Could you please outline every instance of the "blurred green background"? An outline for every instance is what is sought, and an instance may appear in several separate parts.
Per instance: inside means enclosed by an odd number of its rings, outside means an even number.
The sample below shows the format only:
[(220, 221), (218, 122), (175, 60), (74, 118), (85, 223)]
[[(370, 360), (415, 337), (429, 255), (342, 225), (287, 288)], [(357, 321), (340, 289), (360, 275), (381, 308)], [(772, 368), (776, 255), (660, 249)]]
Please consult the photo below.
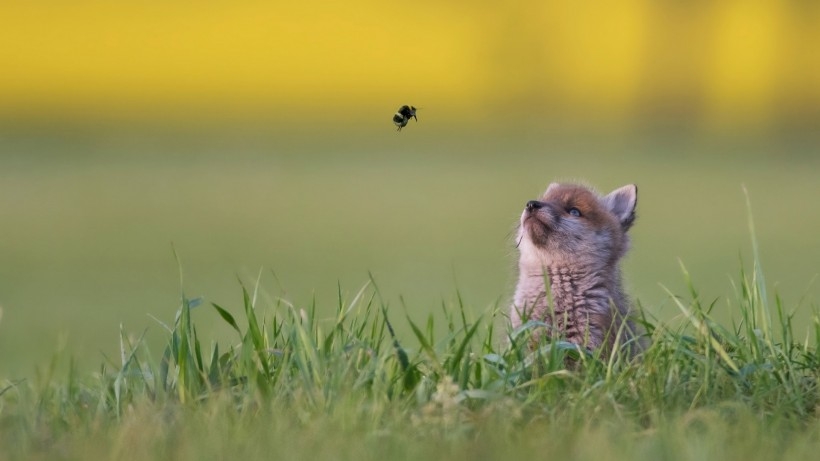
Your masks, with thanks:
[[(419, 318), (460, 294), (475, 312), (508, 302), (515, 278), (512, 235), (522, 206), (554, 180), (584, 180), (604, 192), (630, 182), (639, 185), (639, 216), (625, 273), (630, 290), (652, 314), (667, 320), (678, 314), (659, 283), (682, 295), (686, 290), (677, 259), (684, 261), (705, 302), (719, 299), (715, 312), (726, 320), (742, 257), (749, 268), (751, 249), (742, 184), (749, 190), (767, 279), (803, 323), (820, 292), (817, 286), (820, 174), (820, 6), (813, 2), (556, 2), (416, 2), (409, 4), (362, 1), (334, 5), (316, 2), (145, 2), (138, 6), (93, 2), (6, 2), (0, 27), (0, 66), (0, 377), (27, 377), (60, 347), (88, 369), (117, 354), (119, 325), (138, 335), (146, 328), (154, 345), (163, 331), (148, 315), (171, 322), (181, 289), (172, 244), (182, 260), (185, 292), (238, 311), (241, 297), (237, 276), (251, 286), (261, 269), (264, 295), (333, 308), (338, 283), (350, 297), (373, 275), (390, 307), (400, 313), (403, 299), (411, 316)], [(397, 134), (389, 118), (402, 103), (419, 106), (419, 120)], [(196, 315), (203, 335), (230, 338), (213, 313), (204, 310)]]

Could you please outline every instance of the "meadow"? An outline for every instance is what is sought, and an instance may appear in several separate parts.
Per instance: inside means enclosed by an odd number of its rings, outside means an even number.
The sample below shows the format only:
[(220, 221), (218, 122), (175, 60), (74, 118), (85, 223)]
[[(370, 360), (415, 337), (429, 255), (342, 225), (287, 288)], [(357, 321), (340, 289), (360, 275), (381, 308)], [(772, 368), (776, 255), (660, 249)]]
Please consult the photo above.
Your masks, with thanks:
[[(119, 323), (132, 332), (147, 329), (151, 341), (162, 338), (149, 315), (164, 319), (175, 308), (181, 283), (188, 292), (226, 305), (236, 300), (237, 279), (254, 280), (261, 271), (266, 291), (302, 306), (315, 298), (320, 306), (336, 298), (337, 284), (349, 295), (374, 276), (390, 304), (422, 315), (461, 294), (472, 310), (506, 304), (514, 281), (515, 251), (511, 237), (524, 203), (542, 192), (550, 181), (582, 179), (604, 191), (632, 182), (639, 185), (639, 216), (625, 270), (628, 289), (653, 315), (666, 319), (677, 314), (660, 284), (679, 294), (684, 290), (679, 262), (689, 268), (705, 302), (717, 301), (717, 312), (725, 319), (731, 311), (732, 280), (751, 257), (743, 185), (748, 189), (761, 243), (761, 258), (769, 279), (799, 316), (818, 300), (816, 235), (820, 225), (820, 210), (811, 203), (820, 193), (816, 143), (792, 139), (712, 140), (598, 133), (571, 136), (531, 127), (486, 125), (458, 130), (442, 129), (432, 113), (402, 134), (391, 131), (388, 119), (371, 121), (385, 130), (323, 129), (319, 137), (310, 129), (212, 134), (114, 132), (105, 136), (93, 131), (5, 136), (0, 140), (0, 304), (4, 312), (0, 332), (0, 377), (27, 376), (61, 347), (72, 352), (87, 371), (116, 352)], [(174, 247), (182, 261), (184, 280), (179, 279)], [(223, 334), (203, 318), (210, 334)]]
[[(554, 455), (576, 459), (731, 459), (810, 458), (818, 449), (817, 287), (812, 281), (817, 271), (820, 211), (812, 204), (820, 191), (816, 142), (798, 137), (715, 138), (605, 133), (566, 135), (520, 126), (485, 126), (443, 130), (425, 119), (405, 132), (298, 128), (274, 133), (225, 130), (209, 135), (154, 132), (6, 134), (0, 140), (0, 459), (171, 459), (281, 456), (289, 459), (490, 458)], [(581, 354), (557, 341), (532, 354), (519, 346), (530, 330), (508, 332), (503, 316), (514, 279), (513, 230), (523, 205), (556, 179), (583, 179), (604, 192), (627, 183), (639, 184), (639, 214), (625, 271), (629, 290), (644, 310), (654, 346), (638, 364)], [(760, 254), (754, 256), (744, 187), (748, 190)], [(577, 370), (565, 370), (562, 364), (567, 353), (584, 364)]]
[[(811, 314), (812, 335), (797, 338), (795, 321), (779, 301), (769, 304), (758, 258), (754, 259), (752, 272), (739, 275), (738, 314), (729, 327), (714, 320), (690, 283), (690, 299), (669, 295), (683, 319), (670, 325), (644, 318), (642, 323), (653, 344), (635, 361), (617, 351), (609, 357), (582, 350), (558, 337), (544, 337), (534, 347), (530, 336), (543, 326), (533, 320), (512, 331), (497, 327), (498, 308), (475, 314), (459, 303), (417, 324), (407, 315), (391, 313), (373, 280), (348, 300), (339, 295), (333, 316), (318, 316), (316, 305), (300, 307), (281, 301), (264, 307), (258, 285), (243, 287), (241, 308), (232, 312), (213, 302), (208, 306), (236, 336), (227, 346), (202, 338), (195, 323), (206, 307), (201, 299), (182, 296), (173, 322), (162, 323), (167, 341), (159, 356), (143, 340), (121, 332), (119, 361), (86, 378), (71, 367), (67, 377), (55, 375), (57, 361), (31, 382), (9, 382), (0, 392), (0, 459), (271, 459), (487, 459), (554, 456), (570, 459), (796, 459), (814, 459), (820, 438), (820, 357), (816, 354), (820, 332), (820, 310)], [(408, 325), (413, 334), (397, 335), (392, 324)]]

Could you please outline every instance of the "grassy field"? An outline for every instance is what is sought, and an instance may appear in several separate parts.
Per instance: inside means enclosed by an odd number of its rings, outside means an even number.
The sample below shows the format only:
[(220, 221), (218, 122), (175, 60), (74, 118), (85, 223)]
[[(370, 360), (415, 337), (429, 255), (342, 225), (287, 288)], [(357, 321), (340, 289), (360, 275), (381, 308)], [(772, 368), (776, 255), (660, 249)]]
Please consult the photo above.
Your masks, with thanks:
[[(402, 134), (329, 130), (320, 137), (305, 128), (276, 133), (222, 131), (210, 135), (158, 132), (16, 133), (0, 139), (0, 459), (187, 459), (202, 458), (375, 459), (540, 457), (545, 454), (574, 459), (812, 459), (818, 449), (818, 286), (812, 283), (820, 253), (815, 241), (820, 224), (817, 142), (780, 138), (708, 139), (598, 133), (575, 136), (542, 132), (525, 126), (437, 131), (420, 123)], [(632, 182), (639, 184), (639, 216), (625, 270), (629, 290), (643, 307), (654, 346), (636, 363), (582, 354), (557, 341), (533, 353), (521, 347), (532, 327), (509, 333), (504, 316), (514, 278), (515, 254), (511, 236), (522, 206), (555, 179), (583, 179), (605, 191)], [(748, 190), (760, 251), (754, 258), (743, 186)], [(570, 371), (562, 367), (567, 354), (582, 364)]]
[[(249, 283), (261, 272), (266, 293), (304, 306), (315, 298), (320, 307), (335, 299), (338, 284), (348, 296), (374, 275), (388, 304), (422, 316), (460, 294), (471, 311), (508, 303), (514, 276), (515, 251), (510, 237), (523, 205), (556, 179), (582, 179), (606, 191), (630, 182), (639, 184), (639, 216), (625, 270), (629, 290), (651, 314), (665, 320), (678, 315), (660, 284), (679, 294), (685, 290), (678, 260), (690, 270), (705, 302), (717, 301), (714, 314), (724, 321), (737, 307), (731, 301), (741, 259), (750, 260), (743, 184), (749, 190), (768, 280), (804, 325), (820, 291), (811, 281), (818, 272), (820, 209), (810, 204), (820, 193), (820, 160), (814, 143), (785, 139), (710, 140), (598, 133), (569, 136), (525, 126), (442, 129), (430, 115), (404, 132), (333, 128), (317, 133), (305, 128), (276, 132), (222, 132), (210, 135), (151, 132), (38, 132), (0, 136), (0, 287), (0, 377), (26, 378), (60, 349), (76, 357), (81, 370), (92, 370), (106, 356), (116, 355), (118, 324), (133, 332), (148, 329), (149, 344), (157, 345), (162, 339), (161, 329), (148, 315), (164, 319), (175, 309), (180, 283), (172, 245), (181, 257), (186, 292), (226, 305), (236, 301), (236, 276)], [(216, 338), (227, 338), (217, 324), (205, 318), (200, 321), (201, 330)]]
[[(653, 343), (639, 360), (630, 362), (616, 352), (611, 358), (583, 352), (555, 337), (530, 350), (528, 336), (541, 327), (532, 321), (513, 331), (498, 327), (498, 309), (474, 313), (458, 303), (417, 322), (389, 308), (372, 282), (350, 298), (339, 297), (332, 315), (320, 316), (318, 307), (262, 302), (257, 286), (242, 287), (243, 302), (231, 309), (183, 296), (174, 321), (164, 324), (165, 347), (152, 352), (145, 341), (122, 332), (119, 358), (90, 377), (79, 373), (55, 374), (59, 361), (31, 380), (3, 383), (0, 390), (0, 459), (292, 459), (481, 459), (538, 458), (547, 454), (565, 459), (696, 460), (814, 459), (820, 444), (820, 360), (817, 340), (806, 339), (780, 304), (768, 304), (758, 264), (739, 281), (738, 314), (731, 326), (717, 324), (690, 287), (690, 298), (670, 297), (682, 318), (675, 323), (643, 322)], [(233, 333), (233, 340), (220, 344), (198, 334), (198, 320), (214, 316)], [(820, 311), (810, 315), (815, 338), (820, 337)], [(407, 326), (411, 334), (394, 334), (393, 324)], [(576, 364), (565, 369), (567, 358)]]

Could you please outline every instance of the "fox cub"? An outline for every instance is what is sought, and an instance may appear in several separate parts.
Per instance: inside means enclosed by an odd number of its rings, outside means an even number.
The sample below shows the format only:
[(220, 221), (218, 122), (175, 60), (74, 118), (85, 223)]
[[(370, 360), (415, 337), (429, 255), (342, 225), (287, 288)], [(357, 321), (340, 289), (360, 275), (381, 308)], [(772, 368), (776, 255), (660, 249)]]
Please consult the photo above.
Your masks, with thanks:
[(629, 247), (629, 237), (626, 233), (634, 223), (637, 200), (637, 186), (628, 184), (603, 197), (581, 185), (552, 183), (541, 199), (528, 201), (521, 216), (517, 239), (519, 252), (519, 277), (510, 314), (513, 327), (517, 327), (527, 320), (536, 320), (548, 324), (556, 335), (570, 342), (591, 350), (600, 348), (605, 352), (612, 351), (616, 341), (627, 347), (632, 355), (641, 349), (641, 339), (631, 317), (630, 302), (623, 289), (619, 264)]

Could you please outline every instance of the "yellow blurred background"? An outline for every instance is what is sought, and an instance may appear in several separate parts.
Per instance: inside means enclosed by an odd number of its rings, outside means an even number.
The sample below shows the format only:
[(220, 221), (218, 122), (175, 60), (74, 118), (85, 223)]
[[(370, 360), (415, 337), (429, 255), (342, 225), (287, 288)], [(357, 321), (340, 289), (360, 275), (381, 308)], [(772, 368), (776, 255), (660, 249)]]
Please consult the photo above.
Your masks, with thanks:
[(464, 123), (506, 116), (554, 115), (565, 121), (623, 123), (667, 117), (707, 128), (739, 128), (816, 123), (820, 115), (820, 4), (810, 0), (728, 0), (719, 2), (662, 0), (489, 2), (483, 1), (429, 1), (395, 2), (360, 0), (346, 2), (292, 1), (148, 1), (138, 2), (5, 0), (0, 17), (0, 116), (13, 119), (37, 117), (116, 119), (226, 119), (263, 116), (288, 120), (332, 119), (352, 123), (359, 116), (409, 101)]

